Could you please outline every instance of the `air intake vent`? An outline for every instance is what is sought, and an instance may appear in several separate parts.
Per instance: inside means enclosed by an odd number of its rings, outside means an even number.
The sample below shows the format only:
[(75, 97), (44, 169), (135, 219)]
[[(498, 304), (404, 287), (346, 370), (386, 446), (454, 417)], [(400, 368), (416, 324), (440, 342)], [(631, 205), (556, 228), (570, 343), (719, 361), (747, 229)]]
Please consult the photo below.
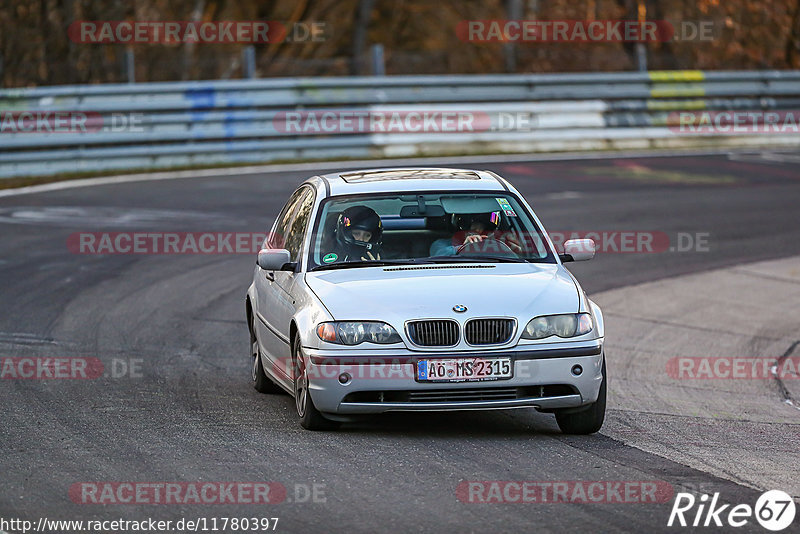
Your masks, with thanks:
[(450, 403), (484, 401), (501, 401), (521, 399), (530, 399), (577, 395), (577, 390), (572, 386), (555, 384), (553, 385), (541, 385), (521, 387), (497, 387), (465, 388), (461, 384), (458, 388), (379, 391), (366, 391), (352, 392), (346, 395), (342, 402), (347, 403), (408, 403), (445, 402)]
[(407, 329), (409, 337), (413, 343), (419, 346), (446, 347), (454, 346), (459, 342), (459, 326), (457, 322), (450, 320), (426, 320), (424, 321), (415, 321), (408, 323)]
[(408, 395), (408, 402), (458, 402), (502, 400), (514, 400), (518, 398), (517, 388), (509, 387), (504, 388), (480, 388), (470, 389), (436, 390), (409, 391)]
[(496, 318), (498, 319), (474, 319), (467, 322), (465, 328), (465, 335), (467, 342), (471, 345), (493, 345), (504, 344), (510, 340), (514, 332), (515, 321), (512, 319)]

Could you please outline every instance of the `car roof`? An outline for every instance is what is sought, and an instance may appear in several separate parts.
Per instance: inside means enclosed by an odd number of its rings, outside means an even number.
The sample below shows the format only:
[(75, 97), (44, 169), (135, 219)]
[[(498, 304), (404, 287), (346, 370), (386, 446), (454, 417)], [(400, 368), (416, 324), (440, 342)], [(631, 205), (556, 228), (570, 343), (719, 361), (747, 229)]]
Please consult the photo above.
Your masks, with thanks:
[(468, 169), (417, 167), (410, 168), (381, 168), (332, 173), (321, 176), (331, 196), (384, 192), (468, 190), (507, 191), (508, 189), (504, 181), (491, 171), (480, 171)]

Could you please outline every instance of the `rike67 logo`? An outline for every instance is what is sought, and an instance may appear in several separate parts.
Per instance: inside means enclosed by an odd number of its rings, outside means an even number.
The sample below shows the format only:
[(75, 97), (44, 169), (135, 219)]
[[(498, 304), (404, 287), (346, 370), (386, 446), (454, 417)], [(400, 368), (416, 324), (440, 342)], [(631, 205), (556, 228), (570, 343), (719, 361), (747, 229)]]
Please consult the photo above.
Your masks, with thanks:
[(703, 494), (698, 498), (692, 493), (678, 493), (666, 526), (676, 526), (707, 527), (712, 526), (721, 527), (725, 526), (737, 528), (746, 525), (754, 517), (759, 524), (764, 528), (771, 531), (782, 531), (791, 525), (794, 519), (796, 511), (796, 506), (789, 494), (779, 490), (771, 490), (762, 494), (757, 500), (754, 507), (747, 504), (740, 504), (733, 506), (729, 504), (719, 504), (719, 493), (714, 493), (709, 502), (709, 494)]

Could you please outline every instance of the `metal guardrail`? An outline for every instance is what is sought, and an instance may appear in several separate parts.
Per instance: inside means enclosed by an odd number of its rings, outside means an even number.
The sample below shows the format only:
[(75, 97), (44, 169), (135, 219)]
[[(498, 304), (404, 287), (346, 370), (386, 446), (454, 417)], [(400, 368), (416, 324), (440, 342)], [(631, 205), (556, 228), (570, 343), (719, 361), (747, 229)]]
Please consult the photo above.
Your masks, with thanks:
[[(151, 169), (182, 166), (322, 158), (360, 158), (488, 152), (665, 147), (750, 144), (800, 144), (800, 135), (683, 135), (674, 129), (677, 111), (751, 110), (800, 110), (800, 71), (664, 71), (660, 72), (472, 76), (402, 76), (347, 78), (280, 79), (46, 87), (0, 90), (0, 177), (131, 169)], [(453, 131), (397, 132), (351, 129), (293, 131), (287, 123), (287, 112), (320, 113), (326, 110), (360, 115), (465, 112), (480, 119), (481, 127)], [(23, 112), (41, 113), (63, 112), (88, 116), (90, 127), (78, 132), (15, 131), (13, 118)], [(127, 118), (127, 126), (113, 124), (119, 117)]]

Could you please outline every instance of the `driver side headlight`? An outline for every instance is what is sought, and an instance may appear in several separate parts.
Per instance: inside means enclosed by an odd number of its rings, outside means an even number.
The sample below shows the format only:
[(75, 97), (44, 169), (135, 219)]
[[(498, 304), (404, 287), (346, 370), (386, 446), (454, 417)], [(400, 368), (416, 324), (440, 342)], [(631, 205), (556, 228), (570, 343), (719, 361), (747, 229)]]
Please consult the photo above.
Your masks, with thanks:
[(316, 330), (317, 334), (320, 339), (327, 342), (332, 343), (348, 345), (357, 345), (363, 342), (369, 342), (379, 344), (389, 344), (401, 342), (400, 336), (392, 326), (386, 323), (380, 322), (325, 322), (318, 324)]
[(522, 339), (543, 339), (554, 335), (563, 338), (567, 338), (579, 336), (591, 332), (593, 327), (590, 313), (580, 313), (578, 314), (568, 314), (541, 316), (532, 319), (526, 326), (522, 335)]

